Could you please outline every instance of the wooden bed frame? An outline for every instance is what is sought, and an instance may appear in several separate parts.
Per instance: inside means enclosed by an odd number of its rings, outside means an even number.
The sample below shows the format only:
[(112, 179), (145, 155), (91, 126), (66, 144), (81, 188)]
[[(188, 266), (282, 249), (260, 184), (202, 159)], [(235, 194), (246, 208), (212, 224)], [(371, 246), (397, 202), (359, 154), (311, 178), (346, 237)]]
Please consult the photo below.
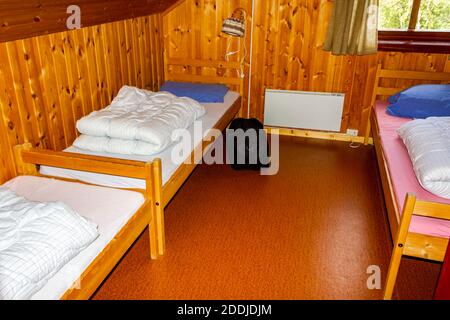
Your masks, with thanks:
[[(115, 237), (96, 258), (80, 277), (73, 288), (68, 290), (61, 299), (88, 299), (95, 291), (146, 227), (149, 226), (151, 259), (157, 259), (164, 255), (165, 249), (164, 209), (177, 192), (186, 181), (197, 165), (198, 155), (204, 155), (214, 141), (213, 137), (207, 137), (196, 146), (190, 156), (190, 162), (181, 164), (170, 179), (163, 185), (162, 180), (162, 163), (160, 158), (147, 163), (136, 161), (86, 155), (82, 154), (54, 151), (37, 148), (33, 148), (30, 143), (16, 146), (14, 150), (17, 170), (20, 175), (33, 175), (40, 176), (38, 166), (43, 165), (75, 170), (140, 179), (146, 180), (146, 190), (130, 189), (144, 194), (145, 202), (130, 220)], [(214, 129), (224, 131), (239, 112), (242, 106), (243, 79), (227, 77), (183, 77), (168, 74), (167, 80), (184, 80), (194, 82), (231, 84), (237, 87), (241, 95), (218, 122), (214, 125)], [(197, 67), (205, 67), (236, 68), (234, 63), (215, 61), (188, 60)], [(64, 181), (81, 182), (73, 180), (55, 177), (51, 177)], [(173, 64), (181, 65), (187, 61), (172, 61)]]
[[(409, 232), (410, 223), (413, 215), (450, 220), (450, 205), (433, 202), (418, 200), (415, 195), (411, 193), (406, 196), (405, 204), (401, 215), (397, 205), (396, 196), (392, 186), (392, 182), (379, 134), (379, 129), (377, 119), (372, 111), (366, 135), (366, 142), (368, 141), (371, 129), (374, 141), (388, 215), (389, 222), (394, 245), (383, 296), (384, 299), (391, 299), (402, 257), (406, 256), (435, 261), (442, 262), (445, 256), (449, 240), (444, 238)], [(372, 99), (372, 107), (375, 104), (377, 97), (392, 95), (405, 88), (383, 87), (380, 83), (380, 79), (405, 79), (422, 80), (429, 83), (431, 81), (444, 83), (450, 81), (450, 73), (421, 72), (413, 71), (389, 70), (383, 69), (379, 64), (377, 72), (374, 91)]]
[[(59, 152), (32, 148), (31, 143), (15, 146), (14, 151), (17, 170), (20, 175), (29, 175), (40, 176), (37, 165), (41, 164), (76, 170), (116, 175), (125, 177), (146, 179), (146, 190), (132, 190), (142, 193), (145, 199), (144, 203), (127, 223), (88, 267), (69, 290), (63, 295), (62, 299), (74, 300), (79, 299), (87, 299), (91, 296), (146, 227), (149, 226), (151, 257), (155, 260), (158, 256), (156, 214), (156, 204), (159, 195), (155, 191), (161, 183), (160, 175), (161, 169), (161, 163), (159, 159), (146, 163), (134, 161)], [(51, 177), (59, 180), (75, 182), (73, 180), (56, 177)]]

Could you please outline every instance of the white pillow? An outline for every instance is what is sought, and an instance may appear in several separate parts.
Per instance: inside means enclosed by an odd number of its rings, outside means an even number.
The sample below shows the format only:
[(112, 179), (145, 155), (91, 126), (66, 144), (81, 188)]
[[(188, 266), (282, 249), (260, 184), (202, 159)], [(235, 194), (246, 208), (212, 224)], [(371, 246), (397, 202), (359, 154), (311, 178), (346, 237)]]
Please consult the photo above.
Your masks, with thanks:
[(416, 176), (423, 188), (432, 193), (443, 198), (450, 199), (450, 117), (434, 117), (423, 120), (421, 119), (409, 122), (403, 126), (397, 131), (408, 150)]

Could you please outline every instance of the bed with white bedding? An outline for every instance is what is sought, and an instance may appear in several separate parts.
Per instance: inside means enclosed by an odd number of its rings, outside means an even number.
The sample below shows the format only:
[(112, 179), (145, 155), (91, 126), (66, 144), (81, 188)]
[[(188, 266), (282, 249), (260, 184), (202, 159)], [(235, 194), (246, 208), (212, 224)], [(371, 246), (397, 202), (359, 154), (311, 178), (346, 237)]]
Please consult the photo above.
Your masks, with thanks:
[(89, 225), (98, 226), (98, 234), (92, 234), (93, 241), (77, 255), (73, 257), (69, 261), (65, 261), (62, 267), (48, 279), (44, 281), (41, 289), (32, 295), (30, 299), (60, 299), (72, 286), (119, 232), (132, 218), (144, 203), (144, 196), (138, 192), (101, 187), (34, 176), (19, 176), (8, 182), (3, 186), (18, 195), (31, 201), (44, 202), (57, 202), (62, 203), (89, 221)]
[[(88, 172), (71, 170), (46, 166), (40, 166), (40, 173), (44, 175), (55, 176), (77, 180), (103, 186), (122, 188), (136, 188), (141, 189), (145, 188), (145, 180), (122, 177)], [(195, 128), (192, 125), (187, 129), (193, 138), (192, 145), (195, 146), (201, 143), (203, 138), (207, 136), (208, 134), (236, 103), (240, 96), (237, 92), (230, 91), (226, 94), (224, 104), (218, 103), (203, 104), (206, 113), (200, 119), (202, 126), (202, 135), (194, 135)], [(97, 152), (85, 150), (72, 146), (64, 151), (68, 152), (100, 156), (105, 156), (122, 159), (126, 159), (147, 162), (155, 159), (160, 158), (162, 162), (162, 176), (163, 184), (166, 184), (176, 171), (182, 165), (179, 163), (173, 163), (171, 155), (173, 146), (166, 149), (160, 153), (148, 156), (123, 154), (114, 154), (103, 152)], [(186, 155), (186, 160), (189, 156), (190, 155)]]
[[(172, 151), (180, 151), (179, 145), (174, 143), (163, 151), (157, 154), (145, 156), (133, 154), (115, 154), (82, 149), (72, 146), (62, 152), (33, 148), (29, 143), (16, 147), (16, 160), (19, 164), (19, 173), (23, 175), (32, 174), (62, 178), (108, 187), (139, 190), (144, 193), (148, 199), (153, 222), (150, 230), (151, 244), (151, 259), (157, 259), (165, 253), (165, 242), (164, 209), (196, 167), (201, 158), (214, 140), (209, 136), (213, 133), (223, 132), (238, 113), (241, 107), (241, 95), (236, 92), (228, 91), (224, 98), (224, 103), (206, 103), (201, 106), (206, 112), (196, 122), (184, 131), (190, 133), (191, 141), (188, 148), (183, 148), (183, 157), (177, 152), (178, 160), (173, 162)], [(196, 161), (183, 161), (194, 158)]]
[[(140, 234), (148, 227), (150, 239), (150, 254), (153, 259), (158, 259), (165, 252), (163, 209), (196, 167), (196, 163), (174, 163), (171, 158), (171, 148), (167, 141), (168, 133), (178, 128), (186, 128), (186, 122), (176, 120), (175, 126), (164, 123), (165, 116), (159, 118), (161, 125), (167, 129), (165, 134), (159, 137), (158, 132), (143, 130), (128, 133), (127, 123), (139, 126), (139, 110), (135, 110), (134, 118), (119, 119), (120, 137), (116, 137), (112, 131), (106, 130), (98, 134), (95, 122), (87, 123), (87, 136), (102, 138), (100, 145), (115, 145), (104, 140), (122, 139), (127, 140), (125, 148), (120, 140), (118, 154), (111, 153), (112, 149), (95, 150), (86, 150), (86, 145), (79, 148), (72, 146), (63, 152), (35, 148), (29, 143), (15, 146), (14, 155), (19, 176), (8, 183), (8, 187), (19, 194), (32, 200), (45, 201), (62, 201), (98, 226), (98, 237), (50, 278), (47, 284), (32, 296), (33, 299), (88, 299), (95, 291)], [(243, 79), (239, 77), (211, 77), (193, 76), (193, 80), (202, 83), (219, 83), (233, 86), (240, 93), (229, 91), (226, 95), (223, 103), (202, 104), (205, 114), (193, 103), (195, 118), (201, 121), (200, 135), (194, 135), (192, 155), (186, 155), (186, 159), (209, 145), (212, 141), (207, 137), (212, 129), (223, 131), (240, 110), (243, 90)], [(90, 185), (90, 183), (113, 187), (125, 188), (134, 190), (121, 190)], [(210, 67), (212, 61), (197, 60), (198, 64)], [(144, 151), (147, 155), (139, 155), (141, 146), (154, 149)], [(168, 73), (168, 80), (178, 80), (176, 74)], [(198, 129), (190, 124), (187, 129), (191, 134)], [(176, 108), (171, 111), (184, 113), (184, 109)], [(130, 141), (138, 142), (145, 143), (140, 145), (130, 145)], [(147, 145), (152, 142), (156, 147)]]
[[(434, 261), (442, 262), (446, 254), (449, 242), (450, 205), (448, 200), (427, 191), (420, 184), (425, 186), (431, 181), (438, 181), (448, 161), (443, 158), (439, 160), (445, 153), (441, 151), (448, 147), (448, 137), (446, 142), (442, 142), (444, 132), (434, 132), (431, 137), (428, 133), (415, 142), (404, 144), (399, 136), (401, 131), (396, 131), (401, 127), (413, 121), (405, 117), (407, 113), (415, 113), (427, 110), (427, 104), (422, 102), (413, 105), (408, 101), (402, 106), (404, 114), (402, 118), (397, 117), (387, 114), (386, 109), (389, 103), (377, 101), (381, 98), (392, 94), (396, 95), (403, 89), (393, 85), (387, 87), (387, 83), (395, 84), (402, 83), (404, 79), (413, 80), (423, 83), (433, 83), (437, 82), (446, 83), (450, 82), (450, 73), (446, 73), (396, 70), (384, 69), (380, 63), (377, 69), (376, 79), (372, 99), (374, 110), (371, 114), (365, 141), (368, 143), (371, 129), (373, 137), (387, 212), (393, 243), (393, 250), (384, 288), (383, 299), (391, 299), (402, 259), (405, 256)], [(420, 159), (424, 156), (430, 156), (428, 160)], [(409, 149), (405, 148), (405, 144), (410, 144)], [(405, 134), (404, 139), (409, 140)]]

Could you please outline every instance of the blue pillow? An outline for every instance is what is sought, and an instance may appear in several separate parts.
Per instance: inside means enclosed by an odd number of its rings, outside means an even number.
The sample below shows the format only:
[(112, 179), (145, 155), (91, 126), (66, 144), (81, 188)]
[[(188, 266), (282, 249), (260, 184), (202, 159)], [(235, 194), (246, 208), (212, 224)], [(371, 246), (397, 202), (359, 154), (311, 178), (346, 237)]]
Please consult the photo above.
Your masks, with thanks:
[(390, 104), (387, 109), (388, 114), (399, 117), (419, 119), (425, 119), (429, 117), (439, 117), (450, 116), (450, 85), (436, 85), (431, 84), (429, 85), (419, 85), (412, 87), (390, 97), (389, 102)]
[(202, 84), (183, 82), (174, 82), (168, 81), (159, 89), (162, 91), (166, 91), (171, 93), (179, 97), (188, 97), (193, 99), (201, 103), (223, 103), (225, 95), (229, 90), (227, 86), (219, 84)]

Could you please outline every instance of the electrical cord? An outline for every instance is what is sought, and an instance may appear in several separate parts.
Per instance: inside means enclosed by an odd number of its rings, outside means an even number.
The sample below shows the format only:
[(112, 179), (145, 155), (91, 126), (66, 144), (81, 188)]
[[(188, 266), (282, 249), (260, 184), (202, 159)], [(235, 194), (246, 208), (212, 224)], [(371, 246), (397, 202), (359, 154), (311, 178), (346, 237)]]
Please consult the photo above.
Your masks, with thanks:
[[(238, 75), (242, 78), (246, 77), (245, 76), (244, 64), (246, 55), (247, 55), (247, 47), (244, 39), (244, 54), (241, 61), (240, 60), (241, 67), (239, 71), (238, 69)], [(229, 52), (231, 48), (231, 41), (228, 41), (227, 46), (227, 52), (225, 56), (225, 60), (228, 61), (229, 61), (229, 57), (236, 54), (240, 52), (240, 50)]]
[(361, 147), (361, 145), (363, 144), (359, 143), (352, 141), (349, 145), (349, 147), (353, 149), (357, 149)]

